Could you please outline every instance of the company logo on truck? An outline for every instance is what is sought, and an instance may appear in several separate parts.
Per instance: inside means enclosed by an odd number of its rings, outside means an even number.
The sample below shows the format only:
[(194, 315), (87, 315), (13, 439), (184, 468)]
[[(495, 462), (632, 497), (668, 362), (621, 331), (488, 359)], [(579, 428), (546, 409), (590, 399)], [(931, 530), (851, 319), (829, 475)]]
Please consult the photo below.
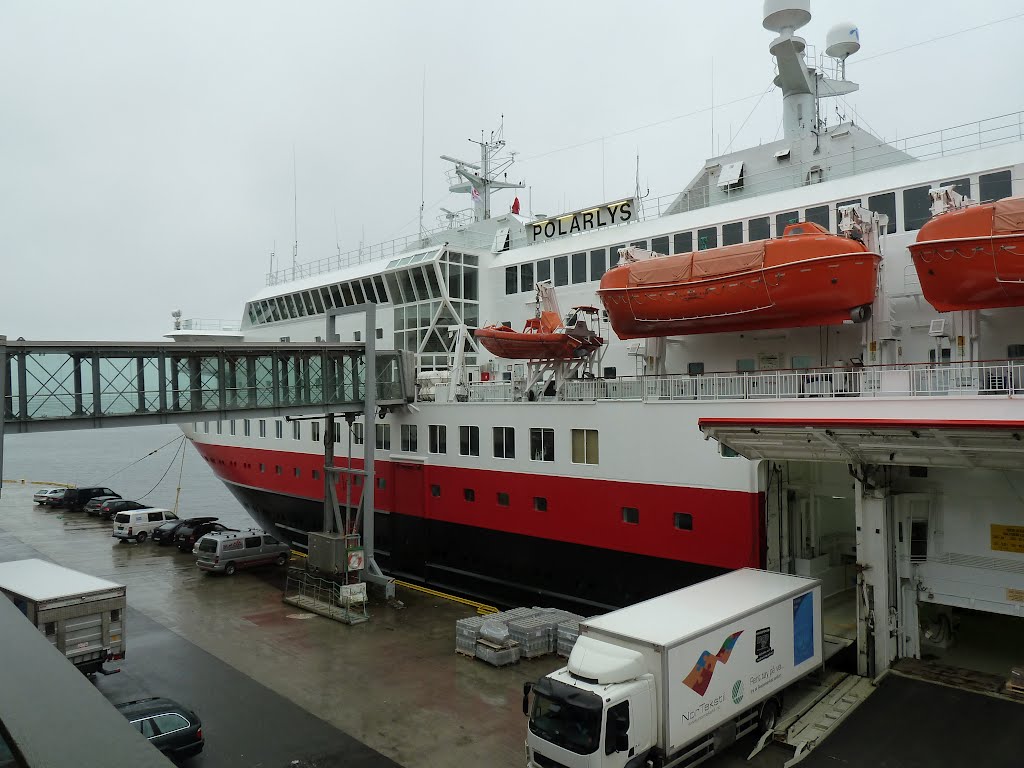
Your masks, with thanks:
[(769, 658), (774, 654), (774, 650), (771, 646), (770, 633), (770, 627), (768, 627), (757, 630), (755, 638), (755, 661), (759, 663)]
[(726, 638), (720, 650), (716, 655), (704, 650), (691, 671), (682, 682), (703, 698), (712, 679), (715, 668), (719, 662), (723, 664), (727, 663), (739, 637), (742, 633), (742, 630), (732, 634)]

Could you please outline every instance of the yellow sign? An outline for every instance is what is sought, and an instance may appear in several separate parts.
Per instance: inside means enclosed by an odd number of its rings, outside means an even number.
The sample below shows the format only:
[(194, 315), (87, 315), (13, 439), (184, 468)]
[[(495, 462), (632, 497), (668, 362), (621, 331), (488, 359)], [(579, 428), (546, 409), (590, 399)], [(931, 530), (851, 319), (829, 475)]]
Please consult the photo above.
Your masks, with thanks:
[(992, 524), (991, 527), (991, 549), (994, 551), (1000, 551), (1018, 553), (1024, 553), (1024, 527)]
[(1019, 602), (1024, 603), (1024, 590), (1019, 589), (1007, 588), (1006, 592), (1007, 600), (1011, 602)]

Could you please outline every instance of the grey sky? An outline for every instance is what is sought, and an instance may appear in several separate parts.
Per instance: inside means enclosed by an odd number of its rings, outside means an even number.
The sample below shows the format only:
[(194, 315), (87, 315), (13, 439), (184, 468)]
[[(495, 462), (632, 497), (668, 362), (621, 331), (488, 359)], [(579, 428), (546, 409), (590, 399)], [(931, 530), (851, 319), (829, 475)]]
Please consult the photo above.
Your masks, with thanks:
[[(152, 339), (169, 330), (171, 310), (181, 307), (186, 317), (240, 319), (243, 302), (262, 287), (275, 240), (280, 264), (290, 264), (292, 235), (292, 146), (297, 156), (299, 261), (335, 253), (335, 212), (342, 251), (357, 247), (364, 228), (367, 244), (415, 232), (420, 194), (421, 88), (426, 70), (426, 221), (433, 227), (439, 206), (466, 208), (466, 197), (447, 195), (442, 153), (472, 158), (477, 148), (466, 140), (496, 127), (504, 113), (506, 139), (521, 159), (510, 176), (531, 184), (533, 211), (552, 213), (631, 193), (639, 152), (641, 185), (656, 196), (680, 191), (713, 148), (709, 107), (713, 57), (716, 104), (751, 97), (714, 111), (720, 150), (751, 114), (733, 147), (775, 139), (781, 115), (780, 93), (772, 91), (752, 110), (774, 75), (759, 2), (457, 2), (147, 3), (90, 1), (74, 3), (7, 2), (0, 11), (0, 132), (0, 334), (25, 338)], [(1020, 40), (1024, 18), (868, 60), (880, 53), (1023, 12), (1024, 3), (1003, 0), (831, 3), (818, 1), (803, 36), (822, 49), (827, 28), (854, 12), (864, 46), (847, 70), (862, 90), (847, 98), (862, 124), (891, 139), (1024, 109)], [(495, 207), (508, 207), (514, 195), (502, 192)]]

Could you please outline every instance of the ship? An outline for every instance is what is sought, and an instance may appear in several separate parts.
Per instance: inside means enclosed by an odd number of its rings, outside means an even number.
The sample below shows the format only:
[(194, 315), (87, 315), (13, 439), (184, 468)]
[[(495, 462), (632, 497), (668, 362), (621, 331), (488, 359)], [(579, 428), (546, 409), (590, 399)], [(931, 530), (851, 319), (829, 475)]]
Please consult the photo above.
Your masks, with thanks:
[[(731, 570), (752, 566), (820, 576), (832, 593), (849, 589), (854, 579), (855, 489), (872, 484), (873, 467), (892, 464), (887, 487), (902, 488), (900, 546), (912, 547), (915, 567), (980, 569), (1010, 581), (982, 599), (947, 571), (929, 600), (1012, 614), (1024, 594), (1022, 550), (992, 551), (986, 534), (952, 542), (963, 521), (1024, 528), (1024, 512), (1004, 472), (1013, 472), (1017, 394), (1024, 390), (1024, 300), (1016, 287), (997, 302), (938, 302), (916, 263), (927, 258), (916, 238), (958, 214), (933, 212), (933, 203), (953, 191), (965, 202), (965, 216), (1023, 192), (1024, 150), (1017, 113), (962, 126), (956, 142), (939, 142), (942, 130), (889, 143), (849, 119), (826, 121), (830, 101), (860, 87), (846, 77), (845, 62), (861, 48), (857, 25), (839, 23), (830, 30), (824, 55), (813, 57), (797, 32), (810, 18), (807, 2), (769, 2), (764, 17), (783, 101), (782, 138), (709, 158), (679, 193), (657, 198), (637, 194), (546, 217), (527, 215), (496, 198), (521, 185), (506, 180), (511, 158), (500, 130), (482, 141), (479, 160), (454, 160), (452, 193), (472, 195), (470, 210), (448, 215), (439, 229), (271, 273), (243, 309), (241, 327), (228, 331), (185, 325), (171, 337), (265, 341), (329, 339), (325, 317), (335, 309), (376, 305), (375, 345), (409, 353), (424, 394), (408, 407), (384, 408), (371, 425), (358, 418), (337, 433), (334, 463), (359, 469), (365, 441), (375, 440), (375, 553), (383, 570), (396, 578), (501, 604), (565, 604), (588, 614), (624, 605)], [(323, 419), (198, 421), (184, 429), (196, 449), (254, 519), (301, 551), (324, 520)], [(597, 308), (590, 330), (602, 338), (577, 357), (561, 351), (494, 349), (482, 329), (527, 328), (544, 313), (534, 300), (539, 285), (550, 285), (564, 306)], [(658, 284), (673, 301), (634, 294), (667, 310), (651, 318), (608, 295), (613, 281), (631, 271), (676, 275)], [(708, 282), (693, 281), (695, 269), (721, 254), (748, 254)], [(366, 342), (363, 316), (343, 315), (333, 325), (341, 341)], [(564, 318), (549, 318), (533, 330), (572, 330)], [(956, 266), (948, 262), (943, 284), (957, 284)], [(812, 243), (789, 259), (787, 242)], [(359, 487), (338, 491), (354, 505)], [(806, 461), (810, 449), (829, 463)]]

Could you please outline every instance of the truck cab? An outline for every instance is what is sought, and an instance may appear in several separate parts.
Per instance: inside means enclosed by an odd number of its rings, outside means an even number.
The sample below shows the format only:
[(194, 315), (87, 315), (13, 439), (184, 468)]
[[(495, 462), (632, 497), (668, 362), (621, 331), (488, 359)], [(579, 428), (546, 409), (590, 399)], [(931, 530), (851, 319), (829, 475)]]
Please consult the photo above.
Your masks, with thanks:
[(533, 709), (528, 708), (528, 698), (524, 700), (524, 708), (530, 715), (526, 747), (528, 766), (540, 768), (620, 768), (643, 765), (646, 756), (655, 744), (657, 731), (656, 682), (638, 651), (614, 646), (585, 636), (578, 639), (567, 666), (543, 678), (524, 692), (533, 694)]

